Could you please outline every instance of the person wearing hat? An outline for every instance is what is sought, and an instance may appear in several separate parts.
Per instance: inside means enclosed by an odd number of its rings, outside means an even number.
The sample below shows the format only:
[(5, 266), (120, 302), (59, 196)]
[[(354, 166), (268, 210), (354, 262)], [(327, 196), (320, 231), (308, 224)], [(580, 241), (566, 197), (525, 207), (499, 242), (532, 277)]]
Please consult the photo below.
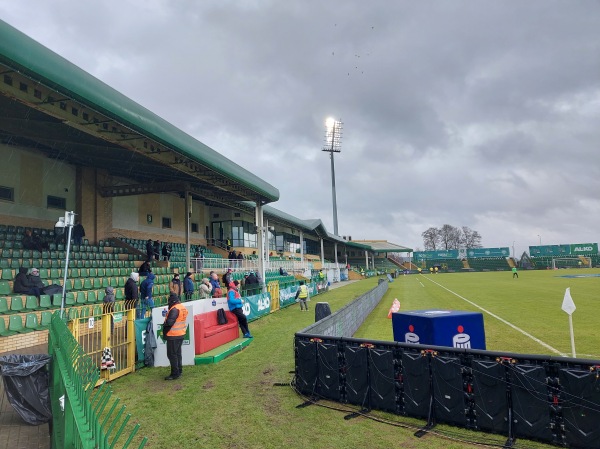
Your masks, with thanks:
[(209, 298), (211, 297), (212, 291), (212, 286), (208, 278), (203, 278), (201, 282), (201, 284), (199, 288), (199, 293), (200, 299)]
[(178, 295), (171, 293), (168, 300), (168, 311), (162, 329), (164, 337), (166, 341), (167, 351), (167, 356), (169, 360), (171, 369), (170, 375), (164, 378), (166, 380), (175, 380), (182, 376), (182, 345), (186, 332), (186, 321), (188, 313), (187, 309), (181, 303)]
[(183, 289), (185, 296), (185, 300), (188, 301), (192, 299), (194, 292), (194, 288), (193, 273), (189, 272), (187, 272), (183, 282)]
[(222, 279), (225, 286), (229, 286), (229, 284), (233, 281), (232, 276), (232, 268), (228, 268)]
[(30, 280), (30, 285), (34, 288), (38, 288), (41, 292), (44, 288), (45, 286), (40, 277), (40, 274), (38, 269), (34, 267), (35, 268), (32, 268), (30, 273), (28, 276), (29, 282)]
[(138, 304), (139, 298), (139, 289), (138, 285), (139, 279), (139, 273), (132, 272), (129, 278), (126, 282), (124, 288), (125, 302), (125, 306), (126, 310), (136, 309)]
[(229, 309), (238, 319), (239, 326), (243, 334), (244, 338), (253, 338), (249, 331), (247, 319), (243, 311), (243, 303), (238, 287), (239, 283), (237, 280), (228, 284), (227, 301)]

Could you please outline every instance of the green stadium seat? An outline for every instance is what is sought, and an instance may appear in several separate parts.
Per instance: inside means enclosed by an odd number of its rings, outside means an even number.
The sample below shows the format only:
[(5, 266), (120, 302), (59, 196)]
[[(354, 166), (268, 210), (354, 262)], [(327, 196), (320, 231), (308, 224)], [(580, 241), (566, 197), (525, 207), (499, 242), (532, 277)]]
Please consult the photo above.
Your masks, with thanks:
[(11, 299), (11, 305), (10, 307), (11, 313), (19, 313), (23, 311), (24, 311), (24, 305), (23, 298), (20, 296), (12, 296)]
[(31, 332), (34, 330), (32, 329), (28, 329), (23, 326), (23, 321), (21, 316), (19, 315), (12, 315), (9, 319), (9, 330), (12, 331), (22, 334)]
[(90, 311), (91, 307), (84, 307), (79, 309), (79, 318), (89, 318), (90, 314)]
[(89, 268), (89, 273), (88, 275), (93, 278), (98, 276), (97, 272), (97, 268)]
[(99, 277), (101, 278), (106, 276), (106, 272), (105, 268), (98, 268), (97, 271), (97, 277)]
[(104, 290), (99, 290), (97, 294), (97, 302), (103, 302), (103, 300), (106, 294)]
[(0, 336), (6, 337), (14, 335), (18, 334), (17, 333), (17, 332), (9, 330), (6, 328), (6, 324), (3, 318), (1, 316), (0, 318)]
[(78, 291), (80, 292), (77, 292), (76, 300), (76, 304), (80, 304), (79, 305), (88, 303), (87, 302), (87, 292), (83, 291)]
[(79, 269), (79, 277), (84, 278), (89, 277), (89, 269), (84, 267)]
[(10, 313), (10, 311), (8, 305), (8, 301), (6, 297), (0, 297), (0, 314), (6, 314)]
[(75, 304), (75, 294), (72, 292), (67, 292), (65, 296), (65, 306), (74, 306)]
[(27, 297), (26, 295), (25, 305), (25, 309), (30, 311), (35, 310), (39, 310), (40, 308), (39, 306), (37, 297), (32, 295), (28, 295)]
[(115, 290), (115, 299), (118, 300), (122, 300), (126, 297), (124, 297), (124, 292), (122, 288), (119, 288)]
[(83, 289), (86, 290), (90, 290), (95, 287), (93, 287), (92, 279), (88, 277), (89, 278), (85, 278), (83, 284)]
[(48, 329), (51, 323), (52, 317), (52, 312), (50, 311), (42, 311), (41, 314), (40, 330), (47, 329)]
[(83, 282), (81, 278), (77, 278), (73, 280), (73, 290), (78, 290), (76, 291), (82, 290), (84, 289)]
[(101, 305), (95, 305), (93, 309), (93, 315), (97, 317), (103, 314), (103, 309)]
[(73, 307), (69, 309), (67, 315), (69, 322), (78, 318), (78, 309)]
[(40, 295), (39, 308), (42, 309), (47, 309), (52, 308), (52, 304), (51, 297), (48, 295)]
[(97, 296), (95, 291), (88, 291), (87, 296), (87, 304), (94, 303), (97, 301)]
[(98, 277), (92, 279), (93, 287), (93, 289), (98, 289), (102, 288), (102, 279)]
[(13, 273), (12, 269), (8, 268), (6, 269), (2, 269), (2, 274), (0, 278), (3, 280), (5, 280), (10, 281), (14, 279)]
[(50, 278), (53, 279), (57, 279), (61, 278), (61, 274), (59, 269), (55, 268), (51, 268), (50, 271)]
[(34, 313), (30, 313), (26, 315), (25, 320), (25, 329), (29, 329), (34, 331), (43, 329), (38, 322), (38, 319), (36, 314)]

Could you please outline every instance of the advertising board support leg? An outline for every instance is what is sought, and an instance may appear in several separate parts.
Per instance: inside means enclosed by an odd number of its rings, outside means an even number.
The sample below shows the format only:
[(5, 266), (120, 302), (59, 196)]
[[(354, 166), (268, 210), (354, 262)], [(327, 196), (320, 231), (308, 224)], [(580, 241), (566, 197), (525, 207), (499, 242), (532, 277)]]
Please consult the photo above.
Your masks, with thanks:
[(506, 391), (506, 395), (508, 407), (508, 437), (503, 447), (508, 448), (513, 447), (516, 440), (514, 433), (513, 422), (514, 424), (513, 415), (512, 396), (511, 392), (512, 388), (510, 376), (510, 371), (507, 366), (503, 363), (505, 367)]
[(420, 438), (426, 434), (431, 429), (435, 426), (434, 400), (434, 393), (433, 376), (431, 359), (433, 356), (430, 350), (427, 353), (428, 360), (429, 384), (430, 395), (429, 400), (429, 408), (428, 413), (427, 424), (421, 429), (414, 433), (414, 437)]

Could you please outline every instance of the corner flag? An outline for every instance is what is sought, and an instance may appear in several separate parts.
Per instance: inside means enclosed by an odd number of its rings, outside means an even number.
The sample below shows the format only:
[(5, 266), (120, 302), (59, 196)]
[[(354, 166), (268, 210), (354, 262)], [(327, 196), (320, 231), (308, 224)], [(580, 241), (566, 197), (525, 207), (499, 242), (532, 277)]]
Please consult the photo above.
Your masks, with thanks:
[(569, 316), (570, 338), (571, 342), (572, 354), (573, 357), (576, 357), (575, 347), (573, 326), (572, 319), (572, 314), (576, 309), (576, 307), (570, 293), (570, 288), (566, 288), (566, 289), (562, 305), (562, 310), (566, 312)]
[(567, 314), (571, 315), (576, 309), (576, 307), (570, 293), (570, 288), (566, 288), (566, 289), (562, 305), (562, 310), (566, 312)]

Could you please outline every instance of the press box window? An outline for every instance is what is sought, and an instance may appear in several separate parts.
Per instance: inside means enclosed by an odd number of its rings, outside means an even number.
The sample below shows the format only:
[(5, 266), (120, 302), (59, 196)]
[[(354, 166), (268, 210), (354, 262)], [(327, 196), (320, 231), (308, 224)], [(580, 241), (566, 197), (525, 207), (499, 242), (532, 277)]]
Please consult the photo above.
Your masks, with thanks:
[(14, 201), (14, 188), (2, 186), (0, 186), (0, 200), (13, 201)]
[(163, 217), (162, 220), (162, 227), (170, 229), (171, 227), (171, 218), (167, 217)]
[(191, 223), (191, 232), (196, 233), (200, 232), (198, 230), (198, 223)]
[(64, 198), (53, 196), (48, 195), (47, 198), (47, 208), (59, 209), (66, 210), (66, 198)]

